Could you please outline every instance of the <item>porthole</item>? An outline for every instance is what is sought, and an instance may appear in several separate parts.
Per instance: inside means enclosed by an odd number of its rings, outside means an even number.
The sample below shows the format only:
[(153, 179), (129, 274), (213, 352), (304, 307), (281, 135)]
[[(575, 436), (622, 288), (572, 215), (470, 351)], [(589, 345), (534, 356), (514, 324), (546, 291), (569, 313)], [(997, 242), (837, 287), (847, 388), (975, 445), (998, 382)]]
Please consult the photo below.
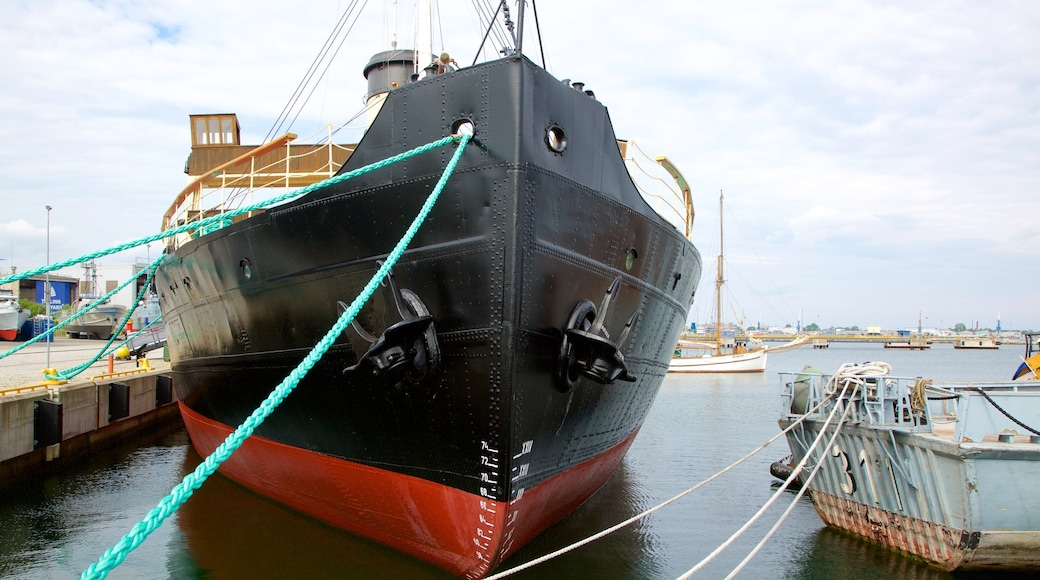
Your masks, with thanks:
[(626, 270), (631, 270), (634, 265), (635, 261), (638, 257), (638, 253), (635, 248), (629, 248), (626, 253), (625, 264)]
[(247, 258), (243, 258), (245, 259), (240, 260), (240, 267), (242, 271), (245, 278), (250, 280), (251, 276), (251, 261)]
[(464, 135), (475, 136), (475, 127), (473, 122), (469, 119), (464, 119), (456, 120), (453, 124), (451, 130), (452, 135), (456, 135), (460, 136)]
[(546, 143), (550, 150), (556, 153), (561, 153), (567, 148), (567, 138), (562, 128), (557, 125), (552, 125), (546, 129)]

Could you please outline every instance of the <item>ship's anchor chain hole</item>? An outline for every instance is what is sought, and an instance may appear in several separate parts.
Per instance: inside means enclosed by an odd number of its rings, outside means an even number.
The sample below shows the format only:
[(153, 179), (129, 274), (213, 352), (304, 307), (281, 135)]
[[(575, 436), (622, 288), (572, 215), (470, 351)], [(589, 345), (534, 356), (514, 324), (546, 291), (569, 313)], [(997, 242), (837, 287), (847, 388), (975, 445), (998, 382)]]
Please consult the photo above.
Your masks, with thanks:
[(563, 130), (560, 126), (553, 124), (546, 129), (545, 142), (550, 150), (557, 154), (562, 154), (568, 144), (567, 138)]
[(462, 118), (454, 122), (451, 127), (451, 134), (460, 136), (464, 135), (475, 136), (475, 126), (472, 120), (467, 118)]
[[(396, 386), (404, 383), (417, 384), (433, 374), (439, 369), (441, 357), (432, 315), (418, 295), (408, 289), (398, 289), (391, 271), (387, 276), (383, 288), (390, 292), (401, 320), (388, 327), (377, 337), (367, 331), (354, 319), (350, 327), (371, 346), (359, 359), (357, 364), (344, 369), (343, 375), (359, 373), (363, 375), (378, 377)], [(347, 309), (347, 305), (341, 301), (337, 301), (340, 313)]]
[(573, 389), (582, 376), (600, 384), (612, 384), (617, 380), (634, 382), (637, 378), (629, 373), (621, 350), (638, 316), (638, 310), (631, 315), (616, 341), (612, 341), (608, 332), (603, 325), (607, 313), (620, 288), (621, 276), (617, 276), (606, 292), (598, 309), (589, 299), (583, 299), (577, 303), (567, 320), (554, 378), (555, 386), (564, 393)]

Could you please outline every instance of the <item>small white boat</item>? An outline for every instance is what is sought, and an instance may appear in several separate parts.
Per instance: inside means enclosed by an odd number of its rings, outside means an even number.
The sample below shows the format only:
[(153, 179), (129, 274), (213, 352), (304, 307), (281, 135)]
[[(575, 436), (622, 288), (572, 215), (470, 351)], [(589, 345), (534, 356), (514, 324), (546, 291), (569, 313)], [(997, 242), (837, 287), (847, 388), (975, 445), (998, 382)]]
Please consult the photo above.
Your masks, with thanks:
[(88, 289), (72, 305), (69, 317), (79, 317), (64, 328), (69, 337), (86, 339), (91, 337), (107, 341), (117, 330), (117, 326), (127, 310), (125, 306), (112, 304), (109, 300), (97, 305), (100, 293), (97, 272), (97, 266), (93, 260), (82, 265), (85, 271), (82, 286)]
[(1040, 382), (938, 384), (918, 378), (891, 377), (886, 364), (845, 365), (831, 377), (808, 367), (800, 373), (782, 373), (780, 426), (786, 430), (793, 465), (806, 461), (798, 476), (808, 486), (817, 512), (826, 524), (920, 559), (947, 570), (1040, 568), (1040, 440)]
[(884, 343), (884, 348), (889, 349), (922, 350), (926, 350), (931, 348), (931, 341), (925, 338), (921, 322), (921, 314), (919, 311), (918, 329), (915, 335), (908, 336), (906, 341), (888, 341)]
[(28, 310), (21, 307), (16, 297), (9, 291), (2, 291), (0, 294), (0, 340), (5, 340), (10, 341), (15, 340), (21, 327), (28, 319), (30, 314)]
[(761, 348), (753, 350), (741, 351), (741, 347), (738, 346), (731, 352), (705, 354), (700, 356), (681, 356), (673, 357), (669, 365), (668, 372), (685, 373), (757, 372), (764, 372), (767, 361), (767, 348)]
[(926, 350), (931, 348), (931, 344), (922, 338), (918, 337), (912, 337), (908, 340), (904, 341), (888, 341), (883, 344), (884, 348), (889, 349), (920, 350)]
[(969, 349), (992, 350), (999, 349), (999, 345), (991, 338), (987, 337), (973, 337), (971, 338), (959, 338), (955, 340), (953, 345), (955, 349)]

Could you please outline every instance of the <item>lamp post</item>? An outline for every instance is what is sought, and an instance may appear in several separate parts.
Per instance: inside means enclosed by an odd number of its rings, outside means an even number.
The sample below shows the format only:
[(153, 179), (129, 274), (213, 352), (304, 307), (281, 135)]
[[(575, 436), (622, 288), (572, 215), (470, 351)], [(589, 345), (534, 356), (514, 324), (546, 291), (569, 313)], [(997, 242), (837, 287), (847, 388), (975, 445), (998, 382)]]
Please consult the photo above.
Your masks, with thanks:
[[(50, 332), (51, 320), (51, 291), (49, 275), (49, 269), (45, 274), (45, 287), (44, 291), (46, 304), (47, 331)], [(50, 213), (53, 207), (46, 205), (47, 217), (46, 257), (47, 268), (50, 264), (49, 252), (50, 246)], [(51, 342), (53, 337), (53, 333), (45, 339), (47, 347), (46, 350), (46, 368), (50, 369), (50, 358)]]

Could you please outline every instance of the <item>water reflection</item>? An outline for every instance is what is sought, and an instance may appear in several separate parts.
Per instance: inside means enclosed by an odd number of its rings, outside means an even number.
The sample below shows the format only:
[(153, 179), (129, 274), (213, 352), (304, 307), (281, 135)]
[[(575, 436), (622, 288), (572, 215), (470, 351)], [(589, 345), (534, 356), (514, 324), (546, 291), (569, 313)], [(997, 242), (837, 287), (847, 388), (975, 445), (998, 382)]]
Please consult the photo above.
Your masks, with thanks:
[[(668, 376), (644, 426), (618, 472), (596, 496), (519, 551), (501, 569), (506, 569), (581, 540), (655, 505), (714, 474), (777, 433), (779, 406), (777, 370), (798, 370), (807, 362), (832, 371), (843, 362), (886, 360), (903, 365), (902, 372), (935, 378), (1004, 376), (1020, 352), (1015, 349), (960, 355), (947, 345), (914, 354), (884, 352), (880, 346), (835, 344), (828, 350), (797, 349), (771, 354), (769, 371), (755, 375)], [(327, 526), (260, 497), (216, 474), (114, 571), (110, 578), (368, 578), (375, 577), (448, 578), (441, 570), (390, 549)], [(0, 578), (73, 578), (115, 543), (200, 462), (181, 427), (171, 434), (158, 434), (77, 464), (64, 473), (0, 493)], [(516, 578), (675, 578), (695, 565), (746, 521), (774, 492), (769, 464), (790, 452), (783, 440), (715, 482), (641, 521), (562, 557), (519, 574)], [(803, 498), (777, 533), (741, 574), (741, 578), (951, 579), (950, 575), (865, 541), (826, 529), (809, 501)], [(728, 574), (763, 536), (783, 507), (777, 506), (697, 578), (720, 578)], [(1015, 577), (1006, 573), (951, 576), (958, 578)]]
[[(643, 519), (581, 548), (513, 576), (515, 578), (661, 578), (663, 552), (649, 520)], [(649, 490), (641, 484), (639, 473), (633, 473), (626, 460), (599, 492), (573, 512), (522, 548), (499, 568), (506, 570), (582, 540), (632, 517), (655, 505)]]
[[(197, 572), (196, 577), (287, 578), (372, 578), (376, 577), (417, 578), (451, 578), (446, 573), (425, 563), (380, 545), (331, 527), (266, 499), (216, 473), (178, 511), (178, 526), (183, 533)], [(186, 473), (194, 469), (202, 460), (193, 449), (186, 456), (181, 470)], [(181, 562), (174, 577), (185, 571), (188, 562)]]
[[(186, 449), (186, 437), (171, 436), (169, 427), (140, 438), (132, 445), (105, 452), (70, 467), (67, 471), (5, 489), (0, 500), (0, 578), (74, 577), (95, 560), (137, 522), (180, 478), (177, 472)], [(154, 558), (162, 553), (152, 545), (141, 548), (141, 554), (124, 562), (123, 573), (154, 575)], [(175, 532), (175, 528), (165, 527), (153, 534), (162, 542), (163, 537)]]
[(907, 580), (950, 580), (952, 575), (910, 558), (899, 557), (890, 550), (851, 535), (828, 528), (821, 528), (811, 542), (793, 550), (794, 563), (787, 578), (806, 580), (840, 578), (850, 580), (876, 580), (880, 578), (897, 578)]
[[(450, 578), (443, 571), (386, 547), (331, 527), (278, 505), (219, 475), (208, 480), (178, 512), (178, 524), (190, 553), (170, 564), (170, 577), (244, 577), (370, 578), (375, 577)], [(647, 578), (659, 576), (650, 530), (646, 522), (637, 522), (583, 549), (514, 576), (518, 578), (572, 577), (597, 578)], [(622, 467), (601, 491), (572, 514), (524, 547), (499, 569), (507, 569), (587, 537), (628, 518), (648, 507), (647, 496)], [(191, 450), (183, 462), (182, 471), (187, 474), (202, 460)], [(171, 553), (184, 553), (176, 546), (171, 546)]]

